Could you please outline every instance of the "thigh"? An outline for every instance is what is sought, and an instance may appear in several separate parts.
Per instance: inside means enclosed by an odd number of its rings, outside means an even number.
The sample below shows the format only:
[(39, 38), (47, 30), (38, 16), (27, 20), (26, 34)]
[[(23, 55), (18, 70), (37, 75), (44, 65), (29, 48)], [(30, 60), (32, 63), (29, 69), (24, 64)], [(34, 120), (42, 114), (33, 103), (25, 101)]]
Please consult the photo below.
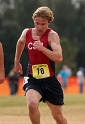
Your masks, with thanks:
[(62, 115), (62, 105), (54, 105), (50, 103), (47, 101), (46, 102), (46, 103), (50, 109), (53, 116), (55, 119), (55, 116), (60, 115)]
[(28, 105), (30, 102), (39, 103), (40, 100), (42, 96), (41, 97), (40, 93), (33, 89), (29, 89), (26, 93), (26, 98)]
[(23, 89), (25, 92), (26, 97), (27, 101), (27, 103), (32, 102), (39, 102), (43, 95), (43, 93), (39, 86), (39, 85), (36, 79), (35, 79), (31, 76), (27, 77), (24, 77), (24, 82)]

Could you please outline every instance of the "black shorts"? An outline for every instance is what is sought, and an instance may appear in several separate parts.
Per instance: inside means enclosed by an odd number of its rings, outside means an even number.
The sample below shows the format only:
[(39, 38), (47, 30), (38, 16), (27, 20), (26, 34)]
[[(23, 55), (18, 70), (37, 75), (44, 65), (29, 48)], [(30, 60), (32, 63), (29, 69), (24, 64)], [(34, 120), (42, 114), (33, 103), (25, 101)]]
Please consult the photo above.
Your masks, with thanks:
[(63, 101), (64, 97), (62, 88), (60, 83), (56, 78), (55, 76), (42, 79), (37, 79), (33, 78), (30, 74), (28, 77), (24, 77), (24, 82), (23, 89), (26, 93), (29, 89), (34, 89), (35, 90), (41, 94), (42, 98), (40, 101), (44, 101), (42, 102), (48, 101), (52, 104), (57, 105), (62, 105), (65, 103)]

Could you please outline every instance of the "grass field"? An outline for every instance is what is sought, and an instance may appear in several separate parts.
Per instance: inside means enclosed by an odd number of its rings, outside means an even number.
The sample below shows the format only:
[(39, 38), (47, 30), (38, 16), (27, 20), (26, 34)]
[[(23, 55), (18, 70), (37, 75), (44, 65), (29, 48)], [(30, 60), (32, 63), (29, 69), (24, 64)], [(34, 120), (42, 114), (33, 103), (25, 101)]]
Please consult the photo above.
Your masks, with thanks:
[[(30, 120), (28, 116), (27, 108), (26, 103), (25, 96), (0, 96), (0, 124), (31, 124)], [(63, 107), (63, 112), (66, 117), (68, 121), (68, 124), (85, 124), (85, 94), (65, 94), (65, 105)], [(55, 124), (55, 122), (52, 117), (50, 113), (50, 111), (46, 104), (42, 103), (40, 103), (39, 107), (41, 115), (41, 124)]]

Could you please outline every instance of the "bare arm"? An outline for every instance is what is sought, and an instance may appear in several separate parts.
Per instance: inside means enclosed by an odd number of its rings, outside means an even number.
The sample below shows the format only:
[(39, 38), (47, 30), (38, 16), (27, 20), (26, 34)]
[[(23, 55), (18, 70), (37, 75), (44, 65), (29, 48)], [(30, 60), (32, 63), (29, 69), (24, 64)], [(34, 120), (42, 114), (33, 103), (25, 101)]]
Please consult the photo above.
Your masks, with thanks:
[(49, 50), (45, 48), (44, 48), (42, 52), (49, 58), (55, 62), (60, 62), (58, 63), (62, 62), (63, 57), (62, 56), (62, 49), (60, 44), (60, 40), (58, 34), (55, 32), (53, 32), (49, 34), (49, 39), (48, 37), (49, 44), (51, 47), (53, 51)]
[(0, 42), (0, 83), (3, 83), (4, 81), (5, 76), (4, 67), (4, 56), (2, 44)]
[(16, 51), (15, 55), (14, 64), (16, 71), (22, 74), (22, 67), (20, 63), (20, 59), (25, 46), (26, 38), (26, 33), (28, 29), (25, 29), (22, 33), (19, 39), (18, 40), (17, 44), (16, 45)]
[(37, 41), (34, 43), (34, 47), (38, 50), (44, 53), (47, 57), (55, 62), (60, 62), (58, 63), (62, 62), (63, 57), (62, 56), (62, 49), (60, 44), (60, 40), (58, 34), (55, 32), (53, 31), (49, 33), (48, 41), (50, 46), (52, 49), (52, 51), (44, 47), (41, 43), (42, 42)]

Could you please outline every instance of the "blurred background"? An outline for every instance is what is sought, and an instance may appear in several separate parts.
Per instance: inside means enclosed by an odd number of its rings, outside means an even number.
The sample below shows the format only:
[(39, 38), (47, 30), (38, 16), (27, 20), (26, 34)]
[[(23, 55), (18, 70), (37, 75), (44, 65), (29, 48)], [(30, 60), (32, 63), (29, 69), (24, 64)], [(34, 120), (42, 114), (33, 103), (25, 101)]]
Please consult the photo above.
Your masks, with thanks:
[[(65, 95), (65, 106), (63, 107), (64, 113), (67, 119), (69, 124), (85, 124), (85, 0), (0, 0), (0, 43), (1, 41), (3, 46), (4, 52), (5, 68), (5, 72), (6, 76), (3, 84), (0, 85), (0, 124), (31, 124), (31, 123), (28, 117), (28, 113), (24, 95), (25, 95), (23, 89), (22, 91), (23, 81), (23, 77), (25, 74), (27, 66), (27, 53), (25, 48), (21, 58), (21, 63), (23, 66), (23, 75), (17, 75), (14, 70), (13, 66), (14, 62), (15, 50), (17, 41), (23, 29), (27, 28), (34, 27), (32, 17), (33, 12), (39, 7), (42, 6), (48, 6), (53, 11), (54, 15), (54, 20), (49, 27), (50, 27), (58, 33), (60, 37), (60, 41), (63, 51), (63, 62), (60, 64), (56, 63), (56, 76), (62, 85)], [(40, 104), (41, 116), (41, 124), (50, 124), (48, 123), (54, 124), (54, 120), (51, 117), (51, 115), (46, 105), (42, 103)]]
[[(0, 0), (0, 42), (2, 42), (3, 47), (4, 51), (5, 69), (6, 77), (7, 77), (14, 63), (14, 59), (16, 44), (19, 37), (23, 29), (32, 27), (34, 26), (33, 24), (32, 15), (33, 13), (38, 7), (43, 6), (48, 6), (53, 11), (54, 15), (54, 21), (50, 24), (49, 28), (50, 27), (58, 33), (60, 37), (60, 41), (63, 51), (63, 62), (60, 64), (56, 64), (56, 76), (60, 70), (61, 70), (63, 65), (68, 65), (72, 72), (71, 76), (75, 77), (79, 67), (81, 67), (85, 68), (85, 0), (41, 0), (17, 0)], [(22, 78), (24, 74), (25, 75), (27, 64), (27, 53), (25, 48), (21, 58), (21, 63), (23, 66), (23, 73)]]
[[(85, 0), (64, 0), (66, 1), (60, 0), (30, 0), (32, 1), (26, 0), (17, 0), (19, 1), (11, 0), (0, 0), (0, 40), (2, 43), (4, 48), (5, 62), (5, 67), (6, 75), (8, 74), (14, 62), (14, 58), (16, 43), (23, 29), (32, 27), (34, 26), (33, 24), (32, 15), (35, 10), (39, 7), (42, 6), (46, 6), (50, 7), (54, 14), (54, 20), (51, 24), (50, 27), (54, 29), (59, 35), (61, 40), (61, 44), (63, 49), (63, 53), (64, 59), (62, 63), (61, 64), (57, 64), (56, 73), (61, 69), (62, 65), (66, 64), (71, 68), (73, 73), (71, 74), (75, 75), (78, 67), (81, 66), (85, 67)], [(27, 63), (27, 57), (25, 52), (24, 50), (21, 60), (21, 62), (23, 66), (24, 74), (26, 69)]]

